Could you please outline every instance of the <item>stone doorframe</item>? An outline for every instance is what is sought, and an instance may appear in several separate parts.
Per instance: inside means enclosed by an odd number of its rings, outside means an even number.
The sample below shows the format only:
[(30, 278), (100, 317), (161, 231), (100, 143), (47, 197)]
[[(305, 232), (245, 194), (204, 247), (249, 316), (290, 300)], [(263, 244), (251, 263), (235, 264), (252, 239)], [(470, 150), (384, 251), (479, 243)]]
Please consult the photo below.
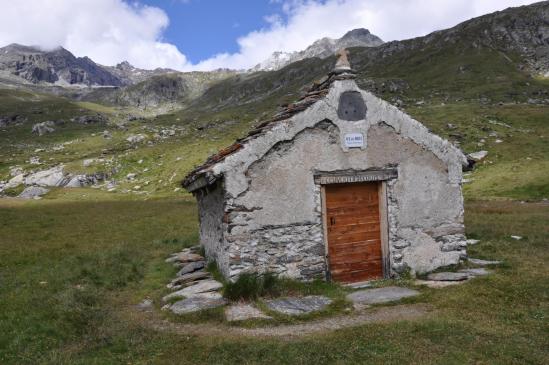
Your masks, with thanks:
[(389, 244), (388, 197), (387, 190), (387, 181), (395, 179), (399, 176), (395, 167), (389, 169), (371, 169), (359, 171), (355, 170), (350, 170), (326, 172), (319, 171), (314, 173), (314, 179), (315, 185), (320, 192), (321, 219), (323, 228), (322, 231), (325, 250), (326, 270), (326, 279), (331, 280), (328, 245), (328, 240), (326, 216), (326, 199), (325, 186), (331, 184), (341, 184), (365, 182), (380, 182), (379, 197), (380, 223), (382, 258), (382, 269), (384, 278), (389, 278), (391, 275), (391, 268)]

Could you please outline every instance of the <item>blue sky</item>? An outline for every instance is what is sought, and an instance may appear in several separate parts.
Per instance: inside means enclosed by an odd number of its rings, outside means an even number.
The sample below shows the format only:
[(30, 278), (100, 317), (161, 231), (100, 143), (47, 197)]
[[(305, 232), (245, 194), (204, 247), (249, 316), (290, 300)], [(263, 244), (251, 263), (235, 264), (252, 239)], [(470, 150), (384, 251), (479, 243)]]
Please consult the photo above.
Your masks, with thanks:
[(86, 56), (103, 65), (113, 65), (126, 60), (135, 66), (146, 69), (161, 67), (184, 71), (203, 71), (221, 68), (248, 69), (265, 60), (275, 51), (292, 52), (302, 50), (322, 37), (338, 38), (348, 31), (357, 28), (366, 28), (385, 41), (398, 40), (425, 35), (436, 30), (448, 28), (468, 19), (509, 7), (530, 4), (537, 0), (16, 0), (0, 0), (0, 47), (13, 43), (37, 46), (48, 50), (61, 46), (80, 57)]
[(162, 8), (169, 16), (171, 23), (163, 35), (163, 41), (175, 44), (187, 57), (191, 62), (195, 63), (208, 58), (216, 54), (225, 52), (232, 53), (238, 52), (239, 48), (236, 39), (253, 31), (268, 26), (264, 18), (273, 14), (284, 15), (281, 10), (281, 3), (266, 0), (146, 0), (141, 3)]

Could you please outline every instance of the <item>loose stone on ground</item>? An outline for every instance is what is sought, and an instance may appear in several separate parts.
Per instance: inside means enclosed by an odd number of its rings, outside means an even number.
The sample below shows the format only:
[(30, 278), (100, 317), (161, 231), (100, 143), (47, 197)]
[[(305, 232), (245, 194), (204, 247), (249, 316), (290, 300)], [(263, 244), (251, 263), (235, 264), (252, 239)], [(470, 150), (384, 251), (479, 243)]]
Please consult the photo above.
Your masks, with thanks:
[(45, 188), (37, 186), (31, 186), (24, 189), (19, 196), (19, 198), (28, 199), (36, 199), (49, 192), (49, 190)]
[(144, 299), (142, 302), (136, 305), (137, 308), (142, 311), (152, 311), (153, 309), (153, 301), (150, 299)]
[(427, 279), (431, 281), (459, 281), (466, 280), (468, 279), (468, 275), (464, 273), (448, 272), (440, 272), (438, 273), (432, 273), (427, 276)]
[(459, 273), (463, 273), (471, 277), (483, 276), (491, 274), (491, 271), (488, 270), (484, 268), (468, 268), (470, 269), (465, 269), (459, 270)]
[(502, 264), (502, 261), (489, 260), (477, 259), (473, 258), (469, 258), (468, 261), (473, 264), (481, 266), (496, 265)]
[(255, 307), (249, 304), (240, 303), (229, 306), (225, 310), (225, 314), (227, 321), (231, 322), (247, 320), (252, 319), (271, 319), (273, 318), (265, 314), (261, 311)]
[(359, 305), (366, 305), (384, 303), (395, 301), (397, 301), (404, 298), (416, 296), (420, 294), (418, 291), (401, 287), (390, 286), (381, 288), (361, 290), (351, 293), (346, 296), (347, 300)]
[(282, 299), (266, 300), (267, 307), (272, 310), (287, 315), (300, 315), (322, 310), (326, 308), (333, 301), (329, 298), (324, 296), (308, 296), (304, 297), (291, 297)]

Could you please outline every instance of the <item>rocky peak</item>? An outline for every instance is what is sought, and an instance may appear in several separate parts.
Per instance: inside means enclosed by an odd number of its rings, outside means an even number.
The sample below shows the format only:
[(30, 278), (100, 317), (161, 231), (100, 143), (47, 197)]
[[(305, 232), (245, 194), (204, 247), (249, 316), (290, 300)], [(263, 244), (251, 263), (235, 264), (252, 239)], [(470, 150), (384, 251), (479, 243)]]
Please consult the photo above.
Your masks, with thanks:
[(128, 61), (122, 61), (124, 62), (118, 63), (115, 67), (115, 68), (123, 71), (131, 71), (135, 69), (135, 67), (131, 65)]
[(367, 38), (368, 37), (373, 36), (368, 29), (362, 28), (358, 28), (347, 32), (340, 40), (353, 39)]
[(44, 53), (37, 47), (29, 46), (25, 46), (20, 44), (14, 43), (13, 43), (0, 49), (0, 53)]
[(6, 71), (27, 81), (33, 83), (54, 83), (60, 85), (83, 85), (120, 86), (122, 83), (120, 79), (107, 71), (87, 57), (79, 58), (75, 57), (71, 52), (62, 47), (58, 47), (52, 50), (43, 50), (37, 47), (32, 47), (15, 44), (11, 44), (0, 49), (0, 71)]
[(255, 66), (251, 71), (270, 70), (277, 70), (289, 64), (303, 59), (315, 57), (322, 58), (326, 58), (334, 54), (338, 49), (353, 47), (375, 47), (384, 43), (380, 38), (370, 33), (369, 29), (359, 28), (348, 32), (339, 39), (334, 39), (326, 37), (320, 39), (316, 41), (304, 50), (297, 52), (290, 52), (292, 53), (278, 51), (273, 53), (268, 59)]

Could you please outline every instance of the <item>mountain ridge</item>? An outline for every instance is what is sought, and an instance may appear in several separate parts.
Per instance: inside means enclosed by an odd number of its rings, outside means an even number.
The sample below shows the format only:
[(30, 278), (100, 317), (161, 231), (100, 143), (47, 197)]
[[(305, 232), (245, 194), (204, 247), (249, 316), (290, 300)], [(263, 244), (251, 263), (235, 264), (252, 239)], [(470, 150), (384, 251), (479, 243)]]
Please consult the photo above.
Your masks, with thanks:
[(62, 47), (58, 47), (52, 50), (44, 50), (37, 47), (20, 45), (21, 44), (11, 44), (7, 46), (0, 48), (0, 71), (7, 72), (22, 79), (35, 84), (43, 82), (55, 85), (67, 86), (74, 85), (99, 86), (121, 86), (124, 84), (122, 80), (101, 66), (96, 63), (88, 57), (77, 57), (67, 50)]
[(326, 58), (332, 55), (341, 48), (356, 47), (375, 47), (384, 43), (380, 38), (372, 34), (368, 29), (362, 28), (358, 28), (349, 31), (338, 39), (334, 39), (327, 37), (322, 38), (314, 42), (304, 50), (300, 51), (292, 52), (276, 51), (268, 58), (250, 69), (250, 71), (276, 71), (291, 63), (299, 61), (308, 58), (316, 57), (321, 58)]

